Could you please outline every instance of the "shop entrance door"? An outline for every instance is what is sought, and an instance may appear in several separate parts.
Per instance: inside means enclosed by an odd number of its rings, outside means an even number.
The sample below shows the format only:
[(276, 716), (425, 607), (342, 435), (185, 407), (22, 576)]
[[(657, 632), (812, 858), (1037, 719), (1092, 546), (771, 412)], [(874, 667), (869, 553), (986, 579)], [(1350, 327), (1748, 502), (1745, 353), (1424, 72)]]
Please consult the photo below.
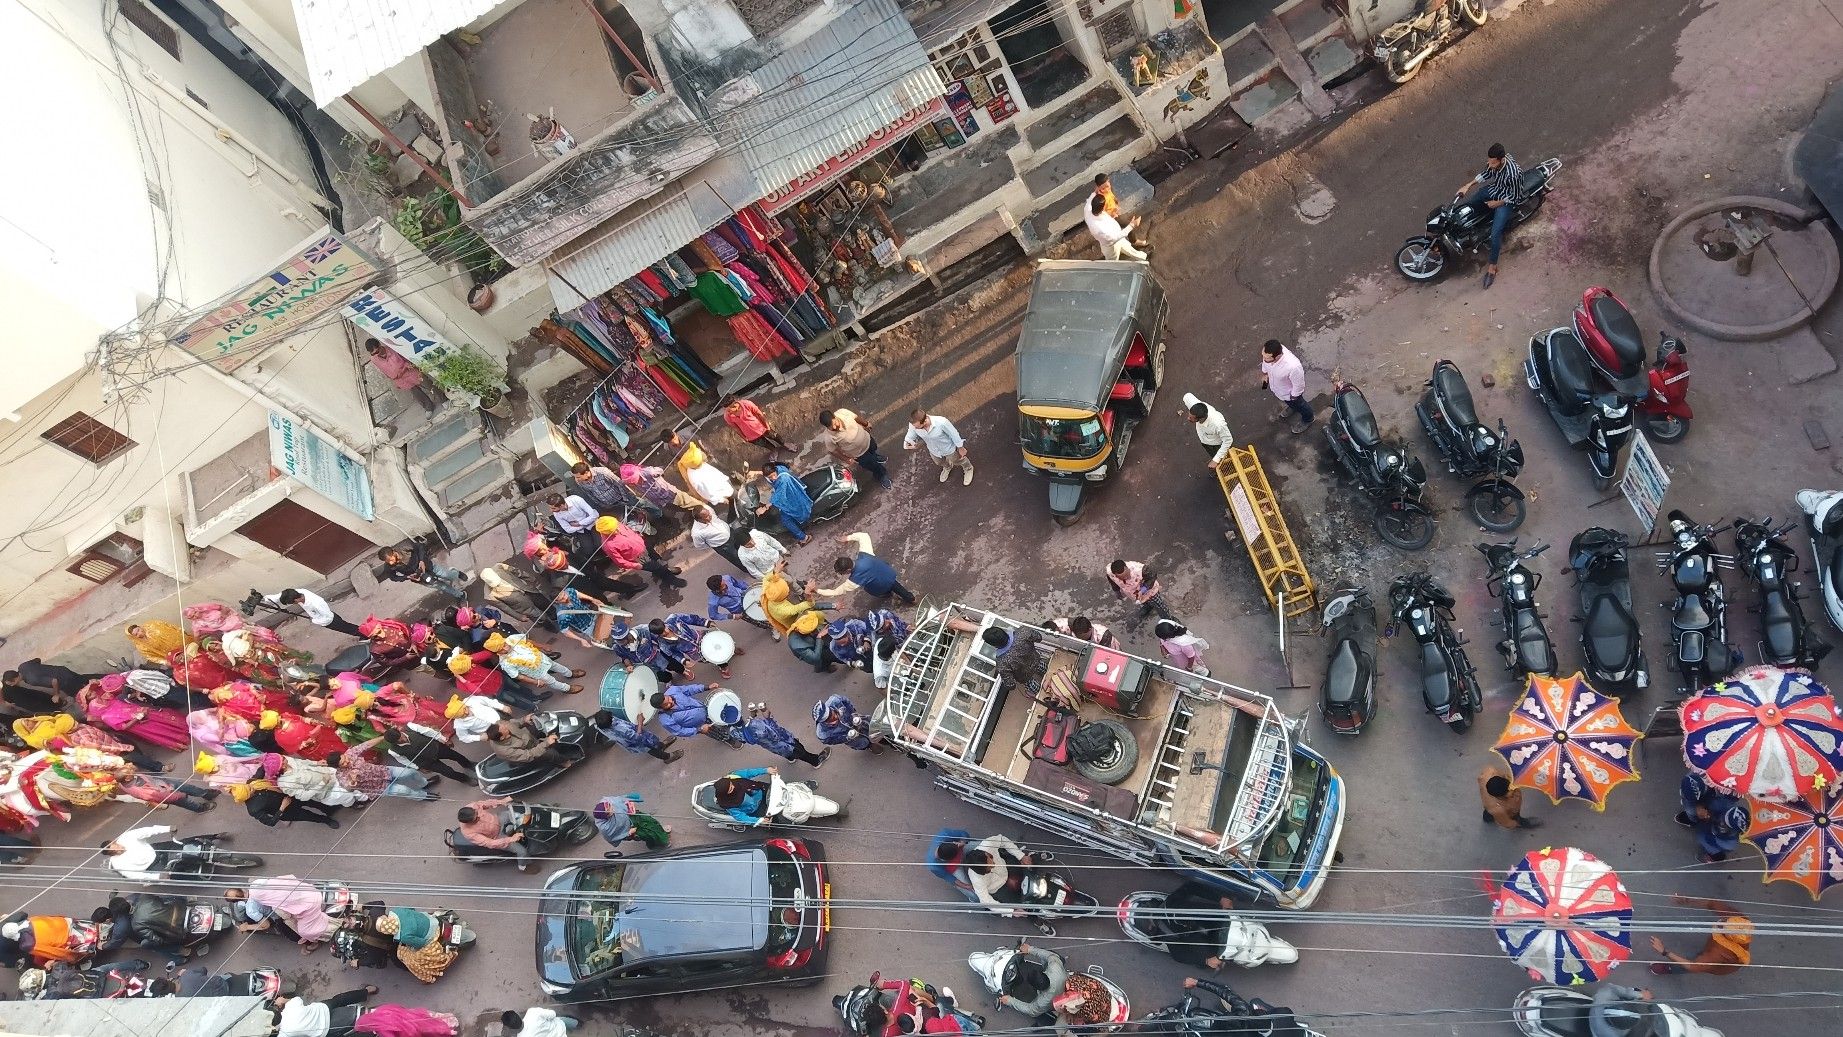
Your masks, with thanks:
[(989, 19), (989, 29), (1027, 104), (1032, 107), (1041, 106), (1071, 91), (1088, 77), (1089, 71), (1067, 44), (1049, 0), (1023, 0)]
[(237, 532), (291, 560), (324, 575), (329, 575), (354, 558), (371, 550), (373, 545), (365, 538), (291, 500), (283, 499), (238, 528)]

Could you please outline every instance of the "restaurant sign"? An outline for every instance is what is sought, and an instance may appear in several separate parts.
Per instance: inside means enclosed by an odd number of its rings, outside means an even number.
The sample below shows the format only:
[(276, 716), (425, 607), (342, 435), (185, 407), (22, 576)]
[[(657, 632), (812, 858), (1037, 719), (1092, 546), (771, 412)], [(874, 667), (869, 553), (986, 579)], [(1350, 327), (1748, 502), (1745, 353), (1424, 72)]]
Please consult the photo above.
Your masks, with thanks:
[(873, 153), (896, 143), (923, 124), (940, 115), (947, 108), (941, 97), (936, 96), (921, 105), (909, 110), (894, 122), (827, 160), (815, 169), (762, 198), (760, 204), (767, 213), (774, 214), (839, 179)]
[(291, 252), (272, 271), (237, 292), (230, 301), (191, 321), (168, 338), (170, 343), (228, 373), (254, 358), (262, 349), (279, 342), (315, 318), (324, 315), (378, 277), (379, 264), (328, 227)]
[(456, 347), (435, 330), (432, 324), (407, 305), (374, 285), (366, 289), (344, 305), (344, 313), (347, 320), (360, 330), (402, 356), (417, 367), (433, 375), (435, 366), (443, 358), (455, 352)]

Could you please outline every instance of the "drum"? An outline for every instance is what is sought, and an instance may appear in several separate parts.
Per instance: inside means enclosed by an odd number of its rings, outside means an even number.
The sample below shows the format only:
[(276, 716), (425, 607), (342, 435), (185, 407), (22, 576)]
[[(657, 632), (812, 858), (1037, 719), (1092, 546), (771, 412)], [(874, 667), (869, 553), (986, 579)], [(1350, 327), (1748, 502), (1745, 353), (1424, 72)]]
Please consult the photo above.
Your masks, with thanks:
[(725, 631), (712, 629), (705, 632), (700, 640), (700, 655), (706, 661), (719, 666), (726, 666), (734, 656), (736, 647), (732, 636)]
[(741, 723), (744, 718), (743, 705), (742, 701), (736, 693), (727, 689), (711, 693), (706, 701), (706, 708), (712, 722), (723, 724), (726, 710), (734, 709), (734, 723)]
[(614, 715), (628, 720), (637, 725), (643, 725), (653, 715), (649, 699), (658, 689), (657, 675), (649, 668), (638, 666), (630, 673), (618, 664), (608, 670), (602, 680), (599, 696), (600, 707), (611, 711)]
[(768, 622), (768, 616), (762, 603), (763, 589), (758, 585), (750, 588), (743, 593), (742, 600), (744, 613), (752, 620), (764, 624)]

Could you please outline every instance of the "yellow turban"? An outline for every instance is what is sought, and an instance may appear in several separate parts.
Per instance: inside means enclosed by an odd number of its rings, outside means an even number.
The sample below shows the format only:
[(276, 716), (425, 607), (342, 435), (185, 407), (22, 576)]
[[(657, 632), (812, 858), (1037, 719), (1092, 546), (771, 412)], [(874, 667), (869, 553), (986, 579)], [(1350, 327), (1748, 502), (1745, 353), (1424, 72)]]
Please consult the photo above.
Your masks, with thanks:
[(483, 646), (488, 652), (499, 653), (505, 650), (506, 644), (506, 639), (502, 634), (495, 632), (486, 639)]
[(21, 718), (13, 723), (13, 728), (16, 734), (34, 749), (47, 749), (51, 741), (69, 733), (76, 725), (75, 718), (69, 714), (56, 714)]
[[(456, 695), (451, 697), (444, 709), (444, 716), (448, 719), (457, 719), (467, 714), (468, 708), (460, 696)], [(450, 666), (454, 665), (451, 660)]]
[(375, 701), (375, 694), (369, 691), (361, 690), (355, 694), (353, 705), (356, 709), (365, 710), (371, 708)]
[(278, 727), (281, 719), (280, 715), (276, 712), (272, 710), (263, 710), (260, 716), (259, 726), (262, 730), (272, 730)]
[(604, 535), (611, 535), (619, 530), (620, 524), (616, 518), (604, 515), (598, 518), (593, 526), (596, 533)]
[(204, 752), (199, 752), (195, 766), (195, 770), (202, 775), (210, 775), (216, 773), (219, 768), (216, 757), (212, 754)]
[[(456, 652), (448, 661), (447, 666), (450, 672), (457, 676), (464, 675), (473, 668), (473, 662), (470, 656)], [(454, 701), (459, 702), (458, 698)]]
[(809, 636), (817, 633), (822, 624), (822, 618), (820, 613), (816, 611), (808, 611), (803, 613), (793, 622), (791, 629), (796, 633)]
[(342, 706), (331, 711), (330, 716), (334, 723), (342, 726), (356, 724), (358, 717), (358, 710), (352, 706)]
[(686, 468), (697, 468), (706, 463), (707, 457), (699, 445), (695, 441), (688, 444), (682, 452), (679, 464)]
[(233, 785), (230, 790), (233, 800), (239, 803), (246, 803), (250, 798), (253, 792), (252, 788), (248, 783)]

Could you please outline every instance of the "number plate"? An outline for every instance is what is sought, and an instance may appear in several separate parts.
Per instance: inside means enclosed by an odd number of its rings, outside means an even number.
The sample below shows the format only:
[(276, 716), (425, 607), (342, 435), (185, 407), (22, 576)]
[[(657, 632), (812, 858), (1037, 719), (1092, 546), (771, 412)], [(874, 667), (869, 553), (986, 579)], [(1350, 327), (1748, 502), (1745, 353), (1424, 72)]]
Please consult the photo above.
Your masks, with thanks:
[(830, 925), (831, 886), (829, 882), (823, 885), (823, 890), (822, 895), (824, 899), (824, 906), (822, 910), (822, 931), (829, 931)]

